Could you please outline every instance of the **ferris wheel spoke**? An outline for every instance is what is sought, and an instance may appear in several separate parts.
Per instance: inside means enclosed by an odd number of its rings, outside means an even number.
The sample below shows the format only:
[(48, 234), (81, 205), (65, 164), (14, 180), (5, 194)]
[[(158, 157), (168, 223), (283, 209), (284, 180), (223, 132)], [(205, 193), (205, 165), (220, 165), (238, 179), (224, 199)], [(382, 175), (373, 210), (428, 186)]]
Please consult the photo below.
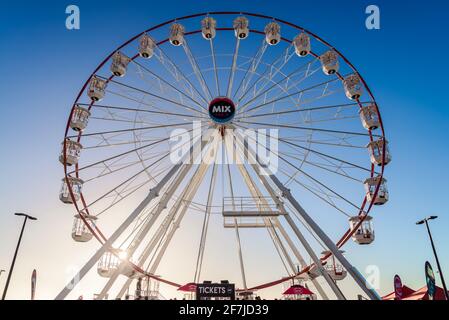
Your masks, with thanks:
[(163, 78), (150, 70), (141, 64), (133, 60), (133, 62), (141, 68), (146, 72), (157, 78), (158, 80), (162, 82), (181, 95), (187, 98), (201, 108), (199, 109), (205, 109), (204, 105), (200, 103), (195, 99), (191, 97), (191, 96), (180, 90), (175, 86), (173, 85)]
[[(339, 162), (344, 163), (358, 169), (371, 173), (371, 169), (369, 168), (365, 168), (356, 164), (352, 163), (348, 161), (344, 160), (338, 158), (310, 148), (306, 147), (300, 145), (284, 139), (282, 138), (278, 138), (279, 142), (282, 142), (290, 146), (291, 146), (319, 155)], [(266, 134), (262, 133), (258, 133), (264, 136), (267, 138), (269, 138)], [(247, 129), (247, 127), (243, 127), (241, 128)]]
[(207, 205), (203, 220), (201, 236), (198, 252), (194, 277), (194, 282), (199, 284), (202, 268), (207, 236), (211, 212), (211, 206), (213, 199), (214, 190), (215, 190), (217, 170), (217, 164), (212, 164), (212, 174), (211, 176), (207, 201)]
[(116, 191), (116, 190), (137, 177), (147, 170), (149, 169), (163, 160), (167, 158), (170, 154), (170, 152), (166, 153), (166, 154), (155, 161), (148, 165), (144, 168), (122, 182), (118, 185), (112, 189), (108, 191), (95, 200), (88, 204), (84, 209), (86, 209), (92, 206), (112, 193)]
[(191, 51), (187, 41), (184, 41), (182, 45), (183, 48), (185, 53), (196, 76), (197, 80), (201, 87), (205, 96), (209, 98), (209, 100), (212, 100), (212, 95), (210, 90), (205, 80), (197, 61), (195, 57)]
[(237, 64), (237, 60), (240, 46), (240, 38), (236, 37), (236, 41), (234, 53), (233, 55), (232, 64), (228, 81), (227, 92), (226, 96), (231, 98), (233, 84), (234, 82), (234, 78)]
[[(238, 123), (240, 123), (252, 125), (256, 125), (268, 128), (272, 128), (274, 127), (290, 129), (301, 130), (332, 133), (339, 134), (351, 135), (356, 136), (363, 136), (370, 137), (371, 135), (369, 134), (362, 133), (358, 132), (342, 131), (338, 130), (333, 130), (321, 128), (315, 128), (298, 126), (290, 125), (277, 124), (263, 123), (256, 122), (242, 121), (238, 121)], [(373, 136), (376, 137), (381, 137), (377, 135), (372, 135)]]
[[(344, 173), (332, 170), (326, 167), (325, 165), (306, 160), (307, 159), (301, 159), (294, 155), (286, 152), (277, 152), (281, 155), (289, 158), (295, 160), (299, 161), (322, 170), (335, 174), (353, 181), (361, 184), (364, 182), (361, 180)], [(337, 166), (333, 166), (329, 165), (327, 166), (335, 168), (338, 170), (340, 168)], [(288, 182), (285, 183), (288, 184)]]
[[(308, 63), (301, 66), (282, 78), (266, 89), (263, 89), (266, 87), (267, 83), (263, 87), (259, 89), (251, 99), (245, 103), (245, 105), (249, 105), (260, 97), (267, 94), (268, 93), (285, 81), (286, 81), (286, 85), (287, 87), (289, 81), (291, 81), (292, 77), (300, 72), (305, 68), (307, 68), (303, 77), (295, 82), (294, 86), (297, 86), (309, 77), (313, 75), (316, 70), (313, 72), (309, 72), (309, 67), (310, 69), (311, 65), (317, 61), (317, 59), (314, 59)], [(244, 111), (244, 109), (242, 106), (242, 111)]]
[[(292, 101), (294, 107), (298, 107), (316, 102), (322, 99), (327, 98), (339, 92), (339, 90), (328, 90), (328, 82), (318, 96), (304, 100), (303, 98), (304, 94), (309, 92), (316, 91), (316, 89), (306, 90), (308, 91), (301, 91), (298, 95), (297, 99), (292, 98), (295, 96), (288, 96)], [(251, 118), (253, 113), (254, 115), (255, 110), (265, 107), (269, 106), (270, 103), (267, 104), (266, 97), (263, 102), (263, 105), (259, 106), (255, 106), (252, 110), (241, 111), (240, 114), (244, 113), (241, 117)], [(284, 90), (273, 98), (275, 100), (279, 98), (283, 92), (288, 94), (289, 90), (295, 85), (292, 85), (288, 90)], [(273, 110), (275, 106), (274, 102), (272, 108)], [(317, 110), (313, 110), (308, 113), (310, 113)]]
[(302, 146), (292, 142), (287, 141), (283, 139), (279, 139), (279, 141), (281, 141), (287, 144), (313, 153), (334, 160), (351, 166), (367, 172), (371, 173), (371, 169), (365, 168), (356, 164), (343, 160), (327, 154)]
[[(247, 112), (248, 112), (259, 109), (264, 106), (269, 105), (273, 103), (278, 102), (291, 97), (307, 92), (326, 85), (330, 83), (335, 82), (340, 79), (336, 78), (335, 78), (324, 82), (320, 83), (316, 85), (306, 88), (296, 92), (292, 93), (286, 95), (269, 101), (253, 107), (247, 110)], [(245, 107), (249, 104), (245, 104), (239, 108), (241, 109), (239, 110), (245, 110)]]
[[(294, 169), (301, 173), (309, 179), (332, 193), (342, 200), (346, 202), (352, 206), (360, 210), (360, 208), (349, 200), (341, 195), (337, 192), (329, 187), (325, 184), (307, 173), (299, 167), (295, 165), (282, 156), (278, 153), (273, 152), (271, 149), (266, 150), (269, 152), (280, 159)], [(258, 143), (257, 142), (254, 138), (250, 137), (249, 137), (254, 143)]]
[[(178, 150), (187, 145), (191, 145), (192, 141), (191, 141), (193, 138), (188, 141), (178, 146), (172, 150), (170, 150), (156, 160), (147, 165), (141, 170), (136, 173), (129, 178), (128, 178), (112, 189), (108, 191), (98, 198), (86, 206), (83, 210), (90, 208), (93, 205), (106, 197), (112, 193), (115, 192), (121, 187), (125, 185), (136, 178), (149, 169), (157, 165), (158, 165), (165, 159), (173, 152)], [(163, 169), (165, 170), (161, 170), (164, 172), (168, 171), (167, 169)], [(173, 164), (170, 166), (172, 167), (175, 165)]]
[[(165, 111), (159, 111), (143, 109), (134, 108), (122, 107), (118, 106), (104, 105), (93, 104), (91, 105), (93, 108), (106, 109), (117, 110), (134, 112), (139, 113), (145, 113), (156, 114), (173, 116), (190, 118), (201, 119), (206, 119), (206, 117), (202, 116), (199, 117), (195, 115), (189, 114), (176, 113)], [(80, 104), (79, 105), (85, 106), (88, 104)]]
[(122, 164), (122, 166), (118, 168), (112, 170), (110, 166), (107, 166), (105, 171), (102, 172), (98, 175), (93, 177), (86, 180), (84, 180), (84, 184), (86, 184), (90, 182), (110, 175), (121, 171), (125, 169), (128, 169), (138, 164), (142, 164), (144, 162), (151, 160), (160, 156), (160, 155), (165, 152), (160, 152), (155, 154), (150, 157), (144, 159), (140, 159), (132, 162), (130, 163)]
[(245, 91), (247, 87), (251, 81), (252, 78), (259, 66), (267, 49), (268, 45), (266, 41), (262, 39), (262, 43), (258, 50), (255, 54), (248, 62), (248, 67), (245, 72), (245, 73), (231, 99), (235, 99), (236, 95), (240, 92), (241, 89)]
[[(147, 91), (127, 84), (111, 79), (108, 81), (123, 87), (152, 97), (172, 104), (178, 106), (188, 109), (196, 113), (198, 112), (198, 110), (179, 102), (153, 93), (151, 93)], [(99, 76), (97, 76), (97, 77), (106, 81), (107, 79), (103, 77)]]
[[(109, 161), (140, 150), (165, 142), (169, 141), (171, 137), (166, 137), (168, 138), (163, 138), (149, 144), (143, 145), (124, 152), (118, 154), (99, 161), (80, 167), (76, 170), (78, 173), (81, 171), (92, 167)], [(194, 130), (194, 129), (190, 129), (185, 132), (190, 133)], [(208, 125), (209, 124), (205, 124), (200, 127), (202, 128)], [(182, 134), (178, 135), (174, 135), (173, 137), (177, 137), (178, 136)], [(76, 172), (74, 171), (72, 173)]]
[(180, 80), (183, 80), (183, 84), (184, 88), (187, 92), (189, 91), (192, 98), (194, 97), (193, 91), (195, 91), (199, 98), (206, 104), (208, 103), (207, 99), (206, 99), (185, 75), (160, 46), (157, 46), (157, 50), (155, 55), (157, 59), (164, 68), (172, 75), (176, 82), (180, 83)]
[(211, 53), (213, 67), (214, 69), (215, 84), (216, 88), (217, 96), (221, 96), (220, 90), (220, 86), (218, 76), (218, 69), (216, 61), (216, 57), (214, 45), (213, 41), (213, 37), (209, 40)]
[[(159, 125), (142, 127), (125, 129), (116, 130), (106, 131), (92, 133), (88, 133), (81, 135), (84, 137), (88, 137), (107, 134), (113, 134), (117, 133), (130, 132), (144, 130), (159, 129), (167, 127), (177, 127), (185, 125), (191, 125), (191, 123), (185, 122), (183, 123), (169, 124), (163, 125)], [(73, 136), (68, 136), (68, 138), (76, 138), (79, 136), (75, 135)]]
[[(330, 109), (339, 108), (354, 107), (359, 105), (359, 103), (349, 103), (347, 104), (341, 104), (324, 106), (307, 108), (297, 109), (288, 110), (275, 112), (256, 114), (251, 115), (251, 118), (256, 118), (273, 116), (289, 114), (306, 112), (315, 111), (327, 110)], [(245, 118), (244, 116), (234, 118), (237, 120)], [(363, 104), (367, 104), (370, 102), (361, 102), (360, 104), (365, 105)]]
[(349, 218), (354, 215), (347, 212), (334, 203), (327, 194), (321, 195), (319, 194), (324, 192), (313, 190), (313, 188), (301, 182), (296, 178), (292, 178), (292, 181), (309, 192), (316, 197), (336, 210), (344, 215)]
[(253, 88), (259, 83), (266, 74), (268, 74), (269, 79), (272, 79), (279, 71), (273, 71), (278, 62), (282, 62), (280, 67), (276, 70), (281, 70), (290, 59), (293, 55), (289, 55), (289, 52), (293, 46), (289, 45), (277, 59), (265, 69), (265, 71), (254, 81), (252, 85), (247, 88), (237, 100), (239, 102), (243, 100), (243, 99), (251, 90)]
[(358, 210), (361, 210), (361, 208), (340, 194), (322, 182), (312, 176), (289, 161), (280, 155), (279, 158), (292, 167), (296, 169), (309, 179), (332, 193), (342, 200)]

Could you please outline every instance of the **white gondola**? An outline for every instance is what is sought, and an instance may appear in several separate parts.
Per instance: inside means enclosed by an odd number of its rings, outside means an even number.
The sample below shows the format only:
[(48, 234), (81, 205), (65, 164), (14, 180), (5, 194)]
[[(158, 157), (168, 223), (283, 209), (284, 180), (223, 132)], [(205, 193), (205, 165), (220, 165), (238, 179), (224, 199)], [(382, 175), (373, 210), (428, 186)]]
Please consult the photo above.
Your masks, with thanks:
[(108, 251), (103, 254), (98, 263), (97, 267), (97, 271), (98, 273), (101, 277), (110, 278), (119, 268), (121, 261), (116, 255), (111, 252)]
[(216, 34), (216, 21), (214, 18), (210, 17), (206, 17), (201, 21), (202, 31), (202, 35), (204, 39), (209, 40), (215, 38)]
[(128, 65), (131, 60), (131, 59), (122, 53), (118, 51), (116, 52), (115, 52), (112, 58), (112, 61), (110, 69), (113, 75), (118, 77), (122, 77), (126, 74), (127, 68)]
[(63, 141), (62, 144), (62, 148), (59, 160), (62, 164), (66, 164), (70, 166), (72, 165), (76, 165), (77, 164), (79, 159), (82, 146), (81, 144), (75, 141), (73, 141), (67, 138), (64, 143)]
[[(336, 260), (334, 255), (332, 255), (327, 261), (325, 265), (323, 266), (326, 271), (329, 275), (334, 281), (340, 281), (345, 279), (347, 275), (347, 272), (343, 266)], [(327, 256), (330, 252), (331, 251), (326, 251), (322, 252), (323, 256)], [(345, 252), (343, 251), (339, 251), (343, 254)]]
[(322, 55), (321, 55), (320, 59), (322, 66), (323, 72), (327, 75), (331, 75), (337, 73), (339, 69), (339, 63), (338, 56), (335, 51), (330, 50), (332, 51), (328, 51)]
[[(388, 145), (388, 141), (387, 141), (382, 138), (378, 139), (380, 140), (373, 141), (368, 144), (367, 147), (370, 154), (371, 162), (376, 165), (380, 166), (389, 164), (391, 162), (392, 158), (389, 149)], [(384, 145), (385, 147), (385, 156), (384, 153)]]
[(140, 56), (146, 59), (148, 59), (152, 57), (154, 53), (154, 49), (156, 45), (154, 41), (151, 37), (146, 34), (145, 34), (140, 38), (139, 43), (139, 48), (138, 48)]
[[(321, 274), (317, 267), (314, 265), (306, 272), (302, 273), (294, 278), (297, 280), (300, 281), (305, 281), (312, 280), (318, 278)], [(307, 266), (297, 265), (295, 265), (295, 269), (296, 268), (298, 273), (304, 268)]]
[(264, 30), (265, 32), (265, 36), (266, 42), (270, 45), (275, 45), (279, 43), (281, 39), (281, 35), (280, 33), (281, 29), (280, 25), (274, 22), (270, 22), (272, 23), (267, 24)]
[(69, 184), (71, 188), (75, 202), (79, 200), (81, 196), (81, 192), (82, 186), (84, 182), (81, 179), (73, 177), (67, 177), (62, 179), (62, 185), (59, 197), (62, 202), (68, 204), (72, 204), (73, 202), (69, 189)]
[(94, 101), (99, 101), (104, 98), (106, 88), (107, 86), (107, 82), (95, 76), (93, 76), (90, 82), (88, 93), (88, 96)]
[(296, 54), (301, 57), (304, 57), (311, 53), (311, 46), (310, 37), (305, 33), (301, 33), (294, 38), (293, 42), (295, 49)]
[[(387, 180), (383, 178), (379, 177), (373, 177), (375, 178), (370, 178), (365, 181), (365, 185), (366, 193), (367, 200), (375, 205), (383, 205), (388, 202), (389, 198), (389, 194), (387, 186)], [(375, 193), (376, 189), (379, 184), (380, 183), (379, 189), (376, 197), (375, 198)]]
[[(86, 224), (82, 219), (79, 214), (75, 216), (72, 231), (72, 238), (77, 242), (86, 242), (90, 241), (93, 237), (93, 235)], [(92, 229), (95, 229), (95, 222), (97, 219), (95, 216), (85, 215), (83, 217)]]
[(78, 132), (82, 131), (86, 128), (91, 114), (89, 110), (78, 105), (75, 105), (71, 118), (70, 122), (70, 126), (73, 130)]
[(175, 46), (179, 46), (183, 44), (184, 42), (184, 37), (185, 29), (183, 25), (176, 23), (174, 23), (170, 28), (170, 33), (169, 40), (171, 44)]
[(233, 27), (235, 31), (235, 36), (239, 39), (244, 39), (248, 37), (249, 33), (249, 22), (247, 18), (242, 16), (238, 17), (233, 21)]
[(380, 125), (379, 114), (378, 116), (377, 108), (375, 104), (371, 104), (360, 109), (359, 114), (363, 125), (365, 129), (370, 130), (376, 130)]
[(363, 88), (361, 80), (359, 76), (355, 74), (353, 74), (345, 78), (343, 82), (346, 96), (351, 100), (358, 100), (361, 96), (363, 92)]
[[(375, 239), (375, 235), (372, 223), (372, 217), (370, 216), (366, 217), (361, 224), (360, 223), (362, 217), (360, 216), (350, 217), (349, 221), (351, 230), (356, 230), (352, 236), (353, 241), (358, 244), (363, 245), (368, 245), (372, 243)], [(359, 228), (356, 227), (360, 224)]]

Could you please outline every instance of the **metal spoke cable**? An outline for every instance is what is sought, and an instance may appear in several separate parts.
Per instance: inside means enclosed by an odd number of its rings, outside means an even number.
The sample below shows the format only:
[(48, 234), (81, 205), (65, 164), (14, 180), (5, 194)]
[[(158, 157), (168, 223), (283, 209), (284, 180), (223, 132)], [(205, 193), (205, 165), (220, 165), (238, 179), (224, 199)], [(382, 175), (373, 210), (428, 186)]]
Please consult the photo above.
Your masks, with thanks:
[[(268, 65), (264, 72), (262, 74), (263, 76), (267, 74), (271, 68), (272, 71), (273, 66), (274, 66), (283, 59), (284, 59), (285, 62), (285, 56), (287, 56), (289, 51), (291, 47), (291, 45), (285, 49), (283, 53), (279, 56), (278, 57), (272, 64)], [(262, 77), (258, 77), (253, 83), (251, 86), (246, 89), (238, 99), (239, 104), (243, 99), (251, 90), (254, 87), (261, 81)], [(285, 64), (284, 64), (280, 67), (282, 68)]]
[[(191, 90), (194, 90), (201, 100), (207, 104), (208, 102), (207, 100), (192, 83), (179, 68), (172, 60), (164, 51), (160, 46), (157, 46), (158, 49), (160, 54), (155, 54), (158, 60), (164, 67), (173, 77), (175, 81), (179, 82), (179, 77), (181, 77), (189, 86)], [(171, 71), (169, 69), (165, 64), (165, 62), (168, 62), (175, 72), (175, 74)], [(193, 92), (192, 95), (193, 97)]]
[(210, 41), (210, 47), (212, 59), (214, 71), (215, 82), (217, 94), (217, 96), (221, 96), (220, 89), (220, 87), (218, 77), (218, 71), (217, 67), (215, 51), (213, 42), (213, 38), (212, 38), (208, 41)]
[[(339, 78), (336, 78), (329, 80), (312, 86), (286, 95), (269, 101), (253, 107), (247, 110), (246, 112), (250, 112), (261, 108), (264, 106), (269, 105), (273, 103), (278, 102), (297, 95), (313, 90), (327, 84), (334, 82), (335, 82), (340, 79)], [(245, 103), (244, 105), (240, 107), (241, 112), (243, 112), (249, 104)]]
[(181, 107), (186, 108), (196, 113), (198, 110), (189, 106), (174, 100), (158, 95), (136, 87), (111, 79), (107, 79), (107, 78), (100, 76), (96, 76), (99, 78), (105, 81), (109, 81), (110, 82), (135, 91), (141, 93), (145, 94), (152, 97)]
[(185, 53), (188, 58), (188, 59), (200, 85), (201, 86), (204, 93), (209, 99), (210, 100), (212, 100), (212, 95), (210, 90), (205, 80), (197, 61), (195, 57), (191, 51), (189, 46), (186, 40), (185, 40), (182, 45)]
[(226, 96), (230, 98), (232, 93), (232, 88), (234, 81), (235, 72), (236, 68), (238, 55), (240, 44), (240, 38), (236, 37), (236, 43), (234, 52), (233, 57), (232, 64), (228, 81), (227, 91), (227, 95)]
[[(240, 83), (232, 97), (233, 100), (239, 92), (242, 87), (244, 91), (251, 80), (256, 71), (259, 66), (265, 52), (268, 46), (268, 45), (265, 40), (262, 40), (262, 43), (258, 50), (255, 54), (249, 61), (248, 68), (247, 68), (243, 77)], [(249, 74), (249, 79), (248, 77)]]
[(187, 98), (201, 108), (205, 110), (205, 109), (204, 105), (200, 103), (195, 99), (183, 92), (163, 78), (150, 70), (144, 66), (135, 61), (133, 61), (133, 62), (145, 71), (152, 75), (164, 83), (177, 92), (181, 95)]
[[(295, 74), (297, 74), (305, 68), (310, 66), (318, 60), (314, 59), (308, 63), (301, 66), (282, 78), (282, 79), (278, 81), (274, 84), (269, 87), (269, 88), (265, 89), (263, 88), (267, 85), (266, 84), (257, 92), (256, 92), (255, 96), (245, 103), (245, 105), (248, 105), (256, 100), (263, 95), (266, 94), (272, 90), (277, 86), (275, 85), (279, 85), (282, 83), (286, 80), (290, 80)], [(306, 79), (314, 73), (310, 73), (310, 74), (306, 72), (305, 76), (299, 81), (294, 84), (297, 85)]]
[(207, 202), (207, 209), (204, 215), (200, 242), (197, 259), (194, 280), (195, 283), (199, 283), (200, 279), (203, 260), (204, 256), (206, 241), (207, 234), (210, 218), (210, 208), (209, 206), (212, 202), (215, 185), (216, 179), (217, 164), (212, 165), (213, 166)]

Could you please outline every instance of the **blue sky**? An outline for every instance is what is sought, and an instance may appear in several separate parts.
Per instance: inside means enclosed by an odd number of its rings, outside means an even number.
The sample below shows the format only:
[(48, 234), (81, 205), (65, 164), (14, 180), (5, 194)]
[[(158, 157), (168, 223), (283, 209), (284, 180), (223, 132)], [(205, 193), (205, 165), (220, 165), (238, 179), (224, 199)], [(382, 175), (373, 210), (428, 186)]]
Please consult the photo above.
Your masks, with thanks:
[[(62, 210), (57, 198), (62, 171), (57, 158), (69, 109), (81, 85), (99, 62), (125, 40), (147, 28), (174, 17), (209, 11), (247, 11), (271, 15), (300, 25), (321, 36), (345, 54), (368, 82), (380, 106), (394, 161), (386, 170), (392, 200), (376, 214), (376, 243), (369, 249), (350, 256), (352, 262), (361, 269), (370, 264), (380, 265), (382, 280), (382, 294), (391, 291), (394, 273), (400, 274), (405, 282), (415, 289), (424, 286), (424, 262), (429, 259), (436, 268), (424, 228), (415, 225), (416, 221), (427, 215), (440, 215), (439, 219), (431, 224), (443, 268), (449, 275), (449, 220), (447, 209), (449, 151), (447, 147), (449, 111), (445, 95), (448, 44), (446, 22), (449, 5), (442, 1), (409, 2), (395, 1), (284, 1), (272, 2), (264, 0), (215, 2), (195, 0), (162, 2), (144, 1), (74, 1), (81, 9), (81, 30), (69, 32), (65, 27), (65, 7), (73, 3), (44, 1), (7, 5), (3, 3), (0, 11), (1, 67), (3, 78), (0, 85), (2, 134), (0, 140), (3, 151), (0, 160), (0, 202), (2, 206), (0, 229), (0, 269), (8, 269), (21, 221), (11, 214), (22, 210), (39, 217), (39, 221), (28, 226), (11, 287), (10, 298), (24, 298), (28, 296), (29, 276), (36, 265), (41, 266), (42, 282), (61, 272), (59, 265), (69, 265), (74, 255), (66, 258), (58, 242), (68, 235), (71, 216), (67, 209)], [(381, 30), (370, 31), (365, 28), (365, 7), (375, 3), (381, 8)], [(41, 289), (41, 297), (51, 298), (58, 288)], [(0, 279), (0, 289), (6, 280), (4, 273)]]

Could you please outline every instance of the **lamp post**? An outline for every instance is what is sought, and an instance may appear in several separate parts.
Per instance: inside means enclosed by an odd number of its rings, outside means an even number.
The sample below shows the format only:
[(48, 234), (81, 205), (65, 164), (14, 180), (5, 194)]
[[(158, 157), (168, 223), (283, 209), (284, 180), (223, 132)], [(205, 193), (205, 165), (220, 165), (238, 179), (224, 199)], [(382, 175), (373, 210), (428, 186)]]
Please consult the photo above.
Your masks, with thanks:
[(5, 300), (7, 292), (11, 278), (15, 263), (18, 252), (21, 242), (26, 223), (28, 219), (33, 220), (37, 220), (37, 218), (28, 215), (23, 213), (15, 213), (16, 216), (19, 216), (24, 217), (24, 221), (16, 248), (15, 252), (10, 269), (8, 275), (5, 287), (3, 292), (2, 299), (3, 300)]
[(433, 251), (436, 261), (441, 280), (443, 287), (446, 300), (449, 300), (449, 296), (448, 293), (443, 274), (439, 261), (434, 243), (430, 229), (428, 222), (430, 220), (434, 220), (438, 218), (437, 216), (431, 216), (429, 217), (417, 222), (416, 224), (419, 225), (425, 224), (427, 229), (428, 233), (431, 243)]

